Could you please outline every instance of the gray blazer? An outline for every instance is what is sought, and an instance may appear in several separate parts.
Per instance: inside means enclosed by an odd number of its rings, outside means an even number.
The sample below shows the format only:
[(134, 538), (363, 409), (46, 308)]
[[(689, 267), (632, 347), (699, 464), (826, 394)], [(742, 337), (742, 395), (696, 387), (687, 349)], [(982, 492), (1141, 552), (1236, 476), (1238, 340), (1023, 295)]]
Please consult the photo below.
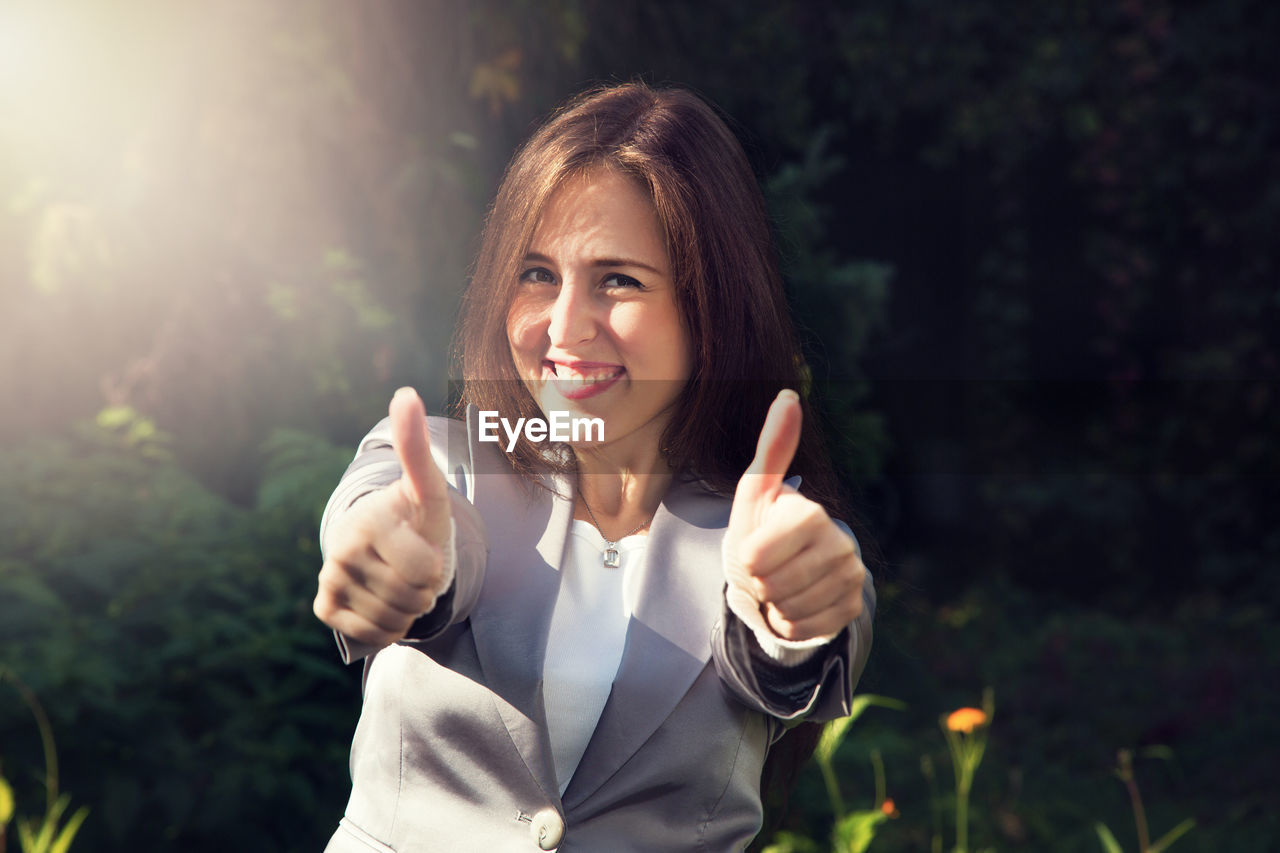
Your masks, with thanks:
[[(543, 656), (558, 589), (560, 565), (573, 515), (572, 483), (548, 477), (550, 490), (529, 486), (517, 478), (495, 444), (478, 442), (474, 410), (465, 422), (428, 418), (433, 452), (453, 491), (458, 570), (452, 587), (402, 641), (376, 652), (338, 635), (344, 661), (364, 659), (363, 706), (351, 753), (352, 795), (326, 853), (461, 851), (727, 851), (744, 849), (762, 825), (760, 778), (765, 755), (788, 721), (845, 716), (870, 648), (875, 595), (868, 575), (863, 614), (812, 660), (798, 668), (782, 668), (763, 657), (749, 629), (726, 609), (720, 550), (731, 502), (691, 481), (674, 483), (652, 521), (643, 561), (641, 585), (615, 682), (592, 738), (563, 797), (559, 793), (541, 698)], [(325, 512), (322, 532), (359, 497), (396, 479), (400, 473), (385, 420), (366, 437)]]

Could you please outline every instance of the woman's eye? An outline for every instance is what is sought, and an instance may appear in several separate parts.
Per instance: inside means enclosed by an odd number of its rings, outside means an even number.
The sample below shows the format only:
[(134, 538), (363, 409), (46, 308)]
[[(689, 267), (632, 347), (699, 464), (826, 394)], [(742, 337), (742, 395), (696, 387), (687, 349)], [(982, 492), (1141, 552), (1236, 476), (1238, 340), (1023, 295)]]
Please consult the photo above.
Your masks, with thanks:
[(545, 268), (536, 267), (525, 270), (520, 277), (520, 281), (524, 282), (540, 284), (555, 284), (555, 278), (553, 274)]
[(640, 289), (644, 289), (644, 285), (636, 279), (625, 275), (614, 273), (605, 278), (603, 282), (604, 286), (613, 288), (618, 287)]

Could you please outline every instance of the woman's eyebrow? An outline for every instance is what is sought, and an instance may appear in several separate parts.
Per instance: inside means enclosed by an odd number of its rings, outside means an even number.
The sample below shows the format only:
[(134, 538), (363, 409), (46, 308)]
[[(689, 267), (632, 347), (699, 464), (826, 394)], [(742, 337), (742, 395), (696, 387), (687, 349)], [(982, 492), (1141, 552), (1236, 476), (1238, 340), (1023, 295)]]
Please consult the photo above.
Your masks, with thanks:
[(647, 263), (635, 259), (619, 258), (604, 258), (591, 261), (591, 266), (596, 267), (634, 267), (644, 269), (658, 275), (664, 275), (663, 271)]
[[(648, 263), (635, 259), (614, 257), (612, 258), (602, 258), (590, 260), (590, 266), (597, 268), (624, 267), (633, 267), (643, 269), (660, 276), (665, 275), (664, 271)], [(524, 257), (524, 263), (537, 263), (549, 265), (555, 265), (555, 261), (548, 256), (536, 251), (529, 251)]]
[(549, 257), (537, 252), (530, 251), (524, 256), (523, 263), (539, 263), (554, 266), (554, 261)]

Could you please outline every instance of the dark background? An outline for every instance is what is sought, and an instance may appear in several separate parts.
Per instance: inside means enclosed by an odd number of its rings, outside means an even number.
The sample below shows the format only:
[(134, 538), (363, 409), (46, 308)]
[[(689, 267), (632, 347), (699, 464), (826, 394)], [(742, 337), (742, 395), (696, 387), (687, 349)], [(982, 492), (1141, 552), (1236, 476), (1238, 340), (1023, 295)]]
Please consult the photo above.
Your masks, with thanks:
[[(1277, 229), (1280, 219), (1279, 7), (1265, 2), (719, 2), (220, 2), (6, 3), (0, 29), (0, 666), (36, 691), (53, 721), (65, 791), (92, 811), (73, 850), (320, 850), (347, 797), (346, 752), (359, 707), (359, 670), (340, 667), (327, 633), (312, 616), (318, 514), (358, 440), (400, 384), (415, 384), (438, 411), (450, 379), (447, 346), (484, 211), (512, 150), (553, 106), (593, 82), (637, 79), (694, 88), (729, 114), (766, 190), (792, 300), (851, 501), (870, 534), (880, 603), (875, 651), (859, 689), (905, 700), (907, 711), (870, 710), (838, 755), (845, 798), (858, 809), (873, 805), (870, 750), (879, 749), (900, 818), (884, 824), (872, 850), (929, 850), (935, 806), (950, 813), (949, 761), (937, 718), (994, 688), (996, 714), (972, 799), (975, 849), (1097, 851), (1096, 820), (1135, 849), (1127, 793), (1112, 774), (1118, 749), (1132, 748), (1154, 836), (1194, 816), (1179, 851), (1271, 851), (1280, 840), (1276, 779), (1280, 496)], [(42, 810), (42, 761), (34, 722), (8, 683), (0, 684), (0, 772), (14, 784), (20, 815)], [(816, 773), (797, 787), (785, 825), (824, 840), (831, 818)], [(939, 769), (936, 796), (920, 770), (925, 756)]]

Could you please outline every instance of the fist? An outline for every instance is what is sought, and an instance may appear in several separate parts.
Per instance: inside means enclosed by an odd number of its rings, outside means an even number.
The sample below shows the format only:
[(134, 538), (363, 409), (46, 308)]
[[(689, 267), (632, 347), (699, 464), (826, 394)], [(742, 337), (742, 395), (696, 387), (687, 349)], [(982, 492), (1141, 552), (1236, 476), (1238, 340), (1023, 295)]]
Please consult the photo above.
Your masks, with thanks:
[(788, 389), (781, 392), (772, 404), (758, 440), (757, 454), (737, 485), (725, 542), (725, 570), (729, 584), (741, 595), (746, 594), (760, 609), (769, 628), (780, 638), (797, 641), (833, 636), (863, 612), (862, 590), (866, 571), (852, 537), (831, 519), (823, 507), (782, 482), (800, 440), (802, 412), (797, 394)]
[(395, 393), (389, 408), (392, 442), (403, 472), (400, 479), (381, 490), (362, 498), (341, 517), (328, 536), (326, 559), (320, 571), (313, 611), (321, 621), (350, 638), (380, 648), (401, 639), (418, 616), (430, 611), (448, 583), (443, 553), (451, 533), (449, 493), (444, 478), (432, 460), (423, 404), (415, 391), (403, 387)]

